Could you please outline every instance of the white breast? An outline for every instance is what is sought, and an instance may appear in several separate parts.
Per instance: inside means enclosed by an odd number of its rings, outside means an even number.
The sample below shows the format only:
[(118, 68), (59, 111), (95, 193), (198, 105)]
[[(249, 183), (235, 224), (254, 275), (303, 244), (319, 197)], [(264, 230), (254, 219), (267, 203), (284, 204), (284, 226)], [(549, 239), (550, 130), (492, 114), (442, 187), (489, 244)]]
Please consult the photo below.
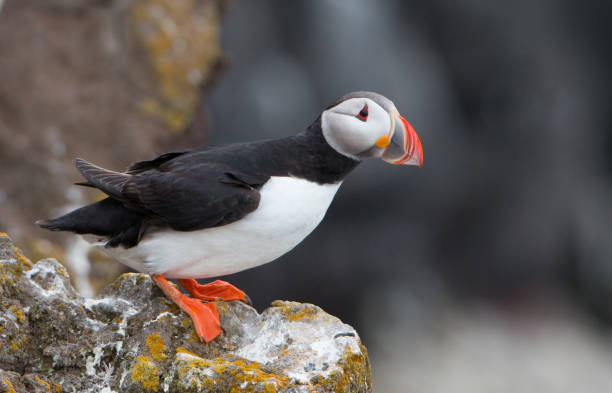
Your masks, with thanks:
[(302, 179), (287, 177), (273, 177), (260, 189), (261, 199), (258, 208), (240, 220), (224, 226), (188, 232), (169, 231), (157, 232), (144, 239), (135, 247), (129, 249), (115, 248), (102, 250), (121, 262), (139, 271), (150, 273), (160, 273), (170, 278), (205, 278), (233, 273), (269, 262), (288, 252), (303, 240), (322, 220), (340, 184), (322, 185)]

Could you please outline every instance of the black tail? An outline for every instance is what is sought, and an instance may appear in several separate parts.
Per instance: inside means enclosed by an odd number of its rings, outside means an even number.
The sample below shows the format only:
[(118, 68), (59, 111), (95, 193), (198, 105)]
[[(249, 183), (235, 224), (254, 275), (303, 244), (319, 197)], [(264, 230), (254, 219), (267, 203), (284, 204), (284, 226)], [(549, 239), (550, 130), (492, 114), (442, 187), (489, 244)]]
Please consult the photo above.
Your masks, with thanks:
[(107, 245), (113, 247), (120, 244), (129, 247), (136, 245), (140, 239), (142, 232), (142, 226), (144, 217), (139, 213), (126, 208), (119, 202), (111, 198), (107, 198), (103, 200), (83, 207), (55, 219), (49, 220), (41, 220), (36, 222), (40, 227), (51, 230), (58, 231), (69, 231), (80, 234), (91, 234), (109, 238)]

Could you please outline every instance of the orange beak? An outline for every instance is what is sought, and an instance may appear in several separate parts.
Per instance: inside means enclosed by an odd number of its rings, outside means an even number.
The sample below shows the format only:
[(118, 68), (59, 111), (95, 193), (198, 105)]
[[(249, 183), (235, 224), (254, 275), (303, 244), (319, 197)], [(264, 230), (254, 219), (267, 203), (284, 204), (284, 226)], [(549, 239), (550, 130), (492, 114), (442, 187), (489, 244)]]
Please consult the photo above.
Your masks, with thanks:
[(382, 159), (387, 162), (397, 165), (417, 165), (422, 168), (423, 162), (423, 155), (421, 143), (418, 136), (411, 125), (394, 109), (390, 114), (391, 120), (391, 124), (389, 144), (386, 148), (382, 155)]

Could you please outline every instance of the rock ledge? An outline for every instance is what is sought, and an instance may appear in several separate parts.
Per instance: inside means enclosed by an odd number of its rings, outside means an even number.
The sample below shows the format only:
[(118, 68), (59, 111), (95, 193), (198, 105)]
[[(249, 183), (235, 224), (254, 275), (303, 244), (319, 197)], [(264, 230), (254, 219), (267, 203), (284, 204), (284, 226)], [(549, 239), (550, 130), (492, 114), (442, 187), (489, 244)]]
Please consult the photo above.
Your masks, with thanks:
[(371, 392), (370, 369), (366, 350), (354, 329), (314, 305), (275, 300), (262, 314), (240, 302), (218, 303), (223, 334), (208, 344), (201, 343), (195, 335), (191, 320), (167, 300), (147, 276), (142, 274), (123, 274), (96, 299), (86, 299), (76, 293), (63, 266), (53, 259), (45, 259), (33, 264), (12, 243), (6, 234), (0, 233), (0, 392), (288, 392)]

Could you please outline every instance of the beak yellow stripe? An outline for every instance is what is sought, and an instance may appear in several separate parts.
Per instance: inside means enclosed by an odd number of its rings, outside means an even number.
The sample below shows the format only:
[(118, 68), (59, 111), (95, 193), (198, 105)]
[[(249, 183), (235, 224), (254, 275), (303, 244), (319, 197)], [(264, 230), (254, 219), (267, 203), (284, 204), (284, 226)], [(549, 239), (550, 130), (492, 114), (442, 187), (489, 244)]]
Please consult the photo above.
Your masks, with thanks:
[(382, 136), (375, 142), (376, 146), (380, 148), (384, 148), (388, 146), (390, 142), (389, 143), (389, 138), (386, 136)]

